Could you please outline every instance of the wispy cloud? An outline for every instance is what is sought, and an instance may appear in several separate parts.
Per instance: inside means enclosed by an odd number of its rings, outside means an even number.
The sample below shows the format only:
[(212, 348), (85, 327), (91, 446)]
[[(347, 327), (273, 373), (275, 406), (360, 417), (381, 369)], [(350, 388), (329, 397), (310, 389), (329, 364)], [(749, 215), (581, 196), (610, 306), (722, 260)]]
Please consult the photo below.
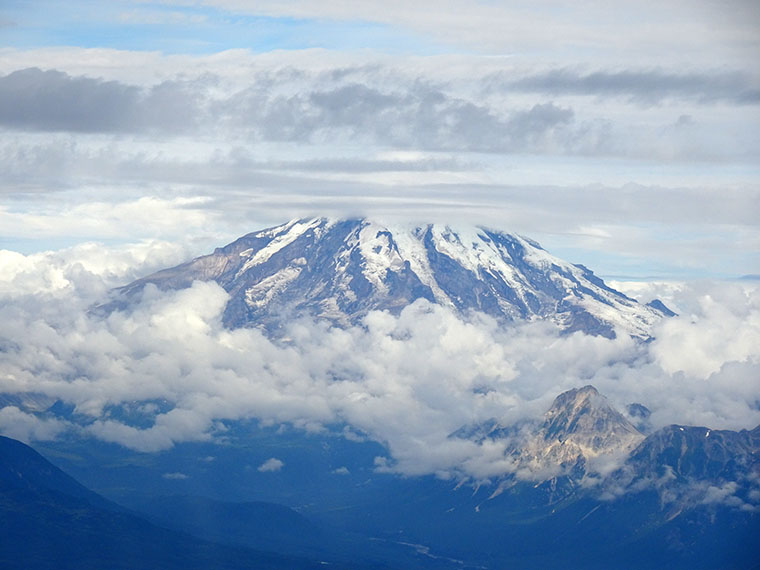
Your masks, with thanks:
[(190, 477), (186, 474), (181, 472), (167, 472), (162, 475), (163, 478), (170, 480), (185, 480), (189, 478)]
[(514, 80), (506, 74), (495, 74), (490, 89), (514, 90), (555, 95), (575, 95), (597, 97), (623, 97), (639, 104), (657, 104), (666, 99), (693, 100), (702, 104), (713, 104), (721, 102), (743, 105), (760, 105), (760, 87), (746, 74), (738, 72), (689, 73), (667, 72), (663, 70), (599, 71), (585, 73), (570, 69), (556, 69)]

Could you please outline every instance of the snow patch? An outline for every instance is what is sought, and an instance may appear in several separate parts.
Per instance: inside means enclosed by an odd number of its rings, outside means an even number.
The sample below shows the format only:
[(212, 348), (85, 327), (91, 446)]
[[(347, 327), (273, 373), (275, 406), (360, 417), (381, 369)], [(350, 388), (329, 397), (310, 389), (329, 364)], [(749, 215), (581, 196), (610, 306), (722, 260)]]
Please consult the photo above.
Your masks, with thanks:
[(276, 295), (280, 292), (302, 272), (301, 267), (295, 267), (291, 265), (276, 273), (260, 281), (255, 285), (246, 290), (245, 296), (247, 304), (253, 308), (260, 308), (268, 305)]
[(267, 261), (273, 255), (293, 242), (299, 237), (308, 231), (326, 223), (326, 220), (320, 219), (313, 219), (304, 222), (298, 221), (292, 221), (279, 229), (279, 232), (275, 232), (276, 228), (261, 233), (256, 235), (263, 237), (270, 237), (274, 235), (273, 239), (248, 260), (238, 271), (236, 277), (241, 275), (254, 266), (259, 265)]

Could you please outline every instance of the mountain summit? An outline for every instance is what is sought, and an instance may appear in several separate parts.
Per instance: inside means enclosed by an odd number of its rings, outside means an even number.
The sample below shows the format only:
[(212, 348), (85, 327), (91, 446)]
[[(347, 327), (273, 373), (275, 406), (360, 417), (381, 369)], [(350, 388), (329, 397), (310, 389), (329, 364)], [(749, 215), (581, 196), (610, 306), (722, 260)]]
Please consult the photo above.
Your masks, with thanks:
[(303, 315), (329, 319), (341, 325), (356, 323), (371, 310), (386, 310), (396, 313), (420, 298), (463, 312), (476, 309), (503, 321), (548, 319), (569, 333), (577, 330), (614, 338), (616, 329), (640, 338), (649, 338), (652, 325), (666, 313), (654, 307), (642, 305), (609, 287), (585, 267), (555, 258), (530, 239), (480, 227), (456, 227), (447, 225), (387, 226), (365, 219), (338, 220), (315, 218), (293, 221), (244, 236), (224, 247), (182, 265), (155, 273), (118, 290), (121, 304), (126, 303), (150, 283), (164, 290), (188, 287), (196, 280), (217, 281), (231, 296), (223, 317), (226, 327), (262, 325), (273, 331), (287, 318)]
[(646, 437), (609, 403), (606, 397), (600, 394), (595, 387), (588, 385), (581, 388), (572, 389), (558, 395), (541, 420), (527, 421), (513, 425), (504, 425), (494, 419), (480, 425), (465, 426), (453, 433), (451, 437), (481, 442), (487, 439), (507, 441), (507, 454), (525, 477), (526, 470), (531, 474), (528, 478), (543, 481), (563, 474), (579, 481), (589, 470), (594, 471), (598, 467), (619, 463)]
[(611, 406), (607, 399), (592, 386), (588, 385), (578, 389), (572, 389), (557, 396), (552, 406), (544, 416), (544, 421), (537, 433), (526, 442), (518, 454), (523, 462), (528, 461), (534, 469), (555, 465), (568, 467), (575, 466), (581, 474), (586, 469), (585, 462), (601, 456), (624, 455), (631, 451), (644, 437), (625, 417)]

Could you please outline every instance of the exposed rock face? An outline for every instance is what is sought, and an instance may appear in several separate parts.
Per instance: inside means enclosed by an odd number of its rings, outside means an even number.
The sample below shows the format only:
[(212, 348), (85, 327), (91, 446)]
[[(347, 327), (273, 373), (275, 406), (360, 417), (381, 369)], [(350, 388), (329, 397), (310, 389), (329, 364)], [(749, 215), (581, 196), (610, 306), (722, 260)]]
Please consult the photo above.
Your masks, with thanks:
[(634, 474), (635, 478), (654, 476), (661, 477), (665, 476), (683, 480), (689, 479), (719, 481), (732, 481), (750, 475), (754, 470), (760, 484), (760, 426), (750, 431), (713, 430), (703, 427), (671, 425), (656, 431), (634, 450), (628, 461), (628, 466)]
[[(655, 495), (666, 519), (698, 506), (721, 505), (752, 512), (760, 511), (760, 425), (752, 430), (714, 430), (703, 427), (671, 425), (660, 429), (645, 437), (624, 415), (619, 412), (591, 385), (561, 393), (541, 420), (505, 427), (495, 420), (460, 429), (451, 436), (481, 442), (487, 439), (506, 442), (505, 454), (512, 459), (514, 468), (503, 476), (494, 497), (514, 485), (516, 479), (529, 480), (547, 491), (550, 502), (578, 493), (578, 483), (591, 474), (595, 480), (589, 487), (608, 499), (639, 493)], [(648, 418), (649, 410), (639, 403), (628, 407), (629, 416)]]
[(503, 426), (493, 420), (482, 425), (459, 430), (452, 436), (480, 441), (487, 438), (507, 440), (507, 454), (513, 459), (518, 474), (539, 481), (565, 475), (573, 479), (580, 479), (588, 472), (591, 462), (602, 468), (606, 462), (618, 464), (644, 439), (644, 435), (619, 412), (591, 385), (570, 390), (559, 395), (545, 414), (542, 421), (525, 423), (517, 426)]
[(621, 413), (613, 409), (605, 397), (599, 394), (595, 388), (589, 385), (579, 389), (570, 390), (559, 395), (546, 415), (543, 424), (536, 434), (520, 452), (521, 459), (531, 461), (536, 468), (551, 465), (559, 465), (563, 467), (583, 467), (586, 461), (602, 456), (626, 454), (645, 438)]

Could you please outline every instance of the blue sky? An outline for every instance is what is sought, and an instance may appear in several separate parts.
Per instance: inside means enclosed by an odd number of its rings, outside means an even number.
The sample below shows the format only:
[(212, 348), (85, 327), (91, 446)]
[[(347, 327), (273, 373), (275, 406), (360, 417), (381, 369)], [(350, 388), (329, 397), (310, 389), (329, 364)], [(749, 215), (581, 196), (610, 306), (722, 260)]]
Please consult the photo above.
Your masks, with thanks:
[(66, 247), (85, 241), (117, 244), (156, 240), (183, 244), (197, 254), (254, 229), (302, 215), (366, 215), (382, 218), (479, 223), (532, 236), (552, 251), (608, 275), (640, 279), (730, 277), (760, 273), (760, 79), (755, 62), (759, 47), (760, 11), (754, 2), (516, 2), (390, 2), (200, 0), (80, 2), (5, 2), (0, 9), (0, 131), (4, 171), (0, 176), (0, 248), (29, 252)]
[(76, 46), (88, 48), (109, 48), (123, 50), (158, 51), (168, 54), (209, 54), (231, 49), (246, 49), (259, 53), (275, 50), (298, 50), (318, 47), (333, 50), (376, 49), (393, 53), (437, 53), (442, 47), (386, 24), (359, 20), (332, 20), (318, 21), (308, 18), (281, 17), (235, 12), (204, 5), (171, 5), (158, 3), (117, 1), (109, 2), (84, 1), (69, 3), (42, 0), (35, 2), (7, 2), (4, 7), (4, 45), (25, 49), (49, 46)]

